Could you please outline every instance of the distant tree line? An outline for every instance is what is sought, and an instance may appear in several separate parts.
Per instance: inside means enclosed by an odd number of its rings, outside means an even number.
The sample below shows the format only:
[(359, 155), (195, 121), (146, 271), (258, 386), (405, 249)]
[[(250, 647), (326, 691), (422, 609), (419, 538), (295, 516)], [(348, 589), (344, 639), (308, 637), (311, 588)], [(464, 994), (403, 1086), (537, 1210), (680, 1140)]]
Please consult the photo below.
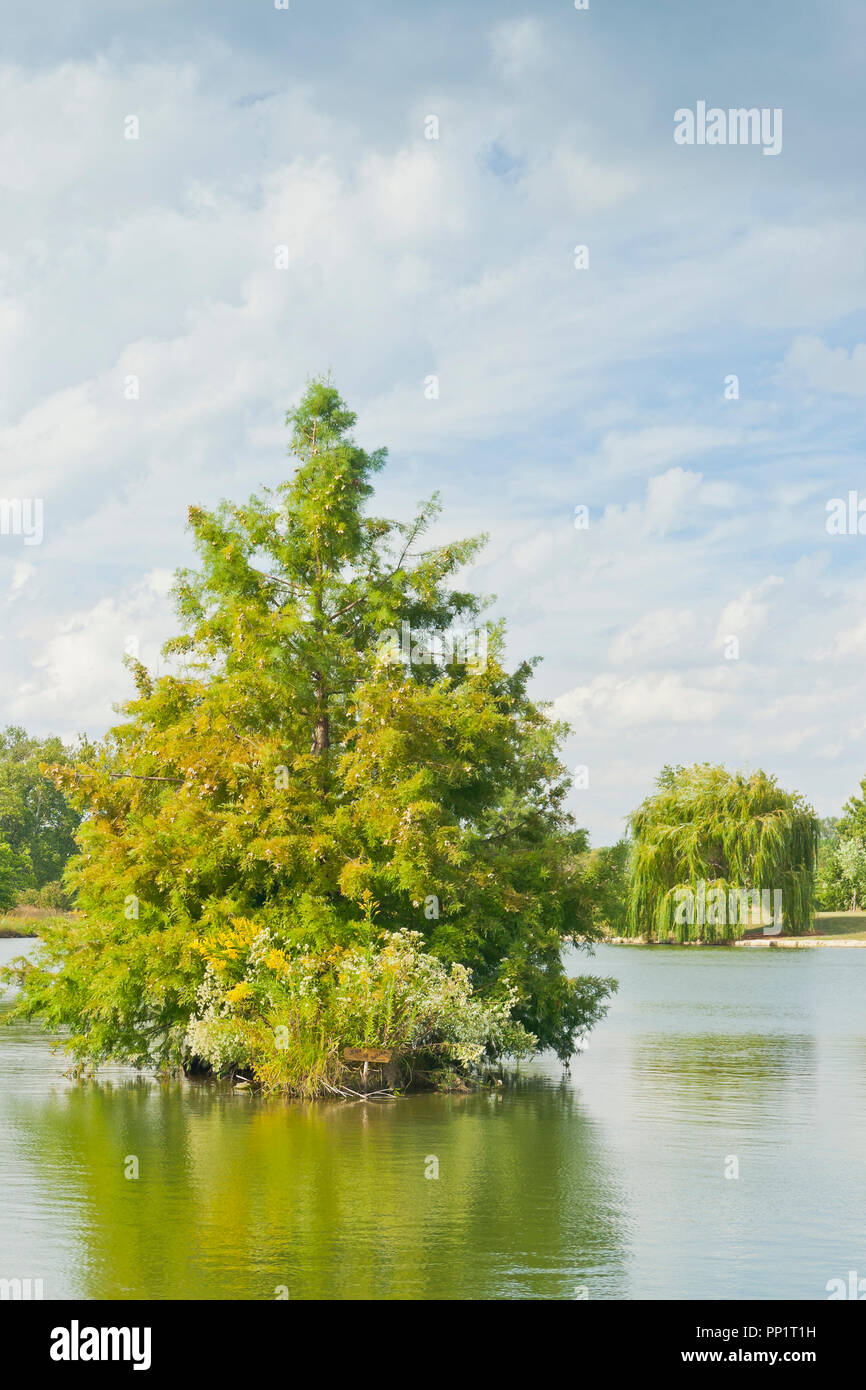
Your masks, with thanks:
[[(0, 733), (0, 910), (6, 911), (18, 901), (61, 910), (72, 903), (62, 881), (65, 866), (76, 850), (75, 836), (82, 817), (42, 769), (52, 765), (69, 765), (72, 755), (58, 736), (39, 738), (28, 735), (21, 727), (10, 726)], [(86, 744), (75, 755), (85, 756)]]
[[(732, 939), (752, 926), (751, 911), (762, 895), (781, 894), (783, 927), (787, 935), (811, 930), (814, 912), (866, 911), (866, 777), (844, 807), (842, 816), (819, 819), (799, 794), (786, 792), (765, 772), (734, 774), (709, 763), (686, 767), (664, 767), (659, 775), (656, 789), (628, 818), (628, 835), (613, 846), (586, 850), (581, 869), (596, 924), (606, 936), (631, 936), (649, 939)], [(701, 921), (690, 921), (681, 906), (687, 893), (698, 889), (708, 906)], [(715, 910), (721, 902), (734, 905), (735, 915), (749, 894), (750, 919)]]
[(820, 822), (820, 839), (816, 888), (816, 905), (819, 911), (845, 911), (866, 908), (866, 777), (860, 781), (860, 795), (853, 795), (844, 806), (842, 816), (836, 819), (828, 818)]

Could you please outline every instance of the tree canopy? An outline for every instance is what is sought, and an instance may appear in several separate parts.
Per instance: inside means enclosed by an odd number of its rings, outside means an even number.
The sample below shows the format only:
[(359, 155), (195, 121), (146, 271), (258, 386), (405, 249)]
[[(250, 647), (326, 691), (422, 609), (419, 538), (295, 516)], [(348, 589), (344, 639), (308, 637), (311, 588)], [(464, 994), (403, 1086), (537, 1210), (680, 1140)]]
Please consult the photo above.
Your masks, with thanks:
[[(287, 417), (296, 469), (287, 483), (237, 504), (189, 509), (199, 568), (178, 572), (175, 593), (182, 632), (163, 649), (175, 667), (158, 677), (128, 658), (138, 691), (105, 741), (74, 768), (57, 767), (56, 780), (84, 815), (70, 874), (86, 917), (48, 929), (40, 962), (26, 977), (19, 1009), (72, 1030), (71, 1046), (83, 1058), (190, 1066), (203, 1010), (237, 1024), (237, 1053), (255, 1071), (251, 1029), (276, 1031), (287, 1006), (283, 985), (302, 955), (317, 981), (345, 966), (344, 953), (380, 947), (388, 933), (417, 932), (423, 949), (449, 969), (468, 967), (477, 996), (508, 1007), (515, 1024), (564, 1057), (602, 1012), (612, 981), (566, 978), (560, 956), (566, 934), (587, 944), (596, 933), (575, 863), (586, 842), (565, 808), (568, 778), (557, 752), (564, 731), (527, 693), (533, 662), (505, 669), (503, 627), (482, 619), (482, 600), (454, 584), (484, 538), (436, 545), (424, 539), (439, 510), (435, 497), (410, 524), (375, 518), (364, 510), (387, 451), (364, 452), (351, 435), (355, 419), (331, 384), (316, 380)], [(214, 1004), (215, 981), (232, 988)]]
[(855, 794), (850, 797), (843, 807), (842, 815), (836, 823), (836, 831), (839, 837), (844, 839), (855, 838), (866, 841), (866, 776), (860, 782), (860, 795)]
[(9, 906), (18, 892), (27, 889), (38, 889), (60, 880), (66, 863), (76, 850), (75, 834), (81, 816), (42, 769), (48, 764), (69, 763), (70, 754), (58, 737), (35, 738), (18, 727), (11, 726), (0, 732), (0, 907)]
[[(855, 910), (866, 901), (866, 806), (862, 797), (854, 796), (847, 802), (841, 819), (826, 818), (819, 823), (821, 828), (817, 866), (815, 899), (818, 910), (829, 911)], [(860, 788), (866, 788), (866, 778)]]
[(656, 793), (646, 799), (631, 816), (632, 849), (629, 888), (629, 934), (650, 939), (723, 939), (741, 935), (754, 918), (743, 921), (744, 894), (779, 895), (786, 933), (797, 934), (810, 929), (813, 918), (813, 892), (818, 842), (818, 824), (811, 808), (797, 793), (787, 793), (767, 773), (733, 774), (718, 765), (698, 764), (688, 767), (665, 767), (659, 776)]
[(593, 920), (604, 936), (616, 936), (625, 932), (627, 927), (630, 844), (627, 839), (621, 839), (615, 845), (588, 850), (579, 862), (583, 885), (588, 899)]
[(13, 906), (20, 892), (32, 883), (32, 868), (29, 853), (15, 851), (5, 839), (0, 838), (0, 911), (4, 911)]

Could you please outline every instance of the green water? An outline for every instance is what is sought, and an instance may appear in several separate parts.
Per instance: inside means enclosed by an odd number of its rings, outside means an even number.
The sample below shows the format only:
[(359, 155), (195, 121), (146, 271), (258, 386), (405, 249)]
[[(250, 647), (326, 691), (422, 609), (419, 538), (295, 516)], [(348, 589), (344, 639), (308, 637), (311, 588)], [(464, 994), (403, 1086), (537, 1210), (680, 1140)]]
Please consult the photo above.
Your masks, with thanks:
[[(67, 1082), (62, 1060), (29, 1025), (0, 1029), (0, 1278), (42, 1278), (45, 1298), (272, 1299), (281, 1287), (293, 1298), (826, 1298), (826, 1281), (866, 1269), (866, 951), (850, 948), (786, 951), (607, 948), (578, 968), (619, 977), (621, 994), (567, 1077), (554, 1059), (540, 1059), (520, 1084), (493, 1095), (423, 1096), (383, 1103), (302, 1105), (110, 1072), (100, 1084)], [(0, 962), (20, 953), (21, 943), (0, 940)], [(130, 1155), (139, 1160), (138, 1180), (123, 1176)]]

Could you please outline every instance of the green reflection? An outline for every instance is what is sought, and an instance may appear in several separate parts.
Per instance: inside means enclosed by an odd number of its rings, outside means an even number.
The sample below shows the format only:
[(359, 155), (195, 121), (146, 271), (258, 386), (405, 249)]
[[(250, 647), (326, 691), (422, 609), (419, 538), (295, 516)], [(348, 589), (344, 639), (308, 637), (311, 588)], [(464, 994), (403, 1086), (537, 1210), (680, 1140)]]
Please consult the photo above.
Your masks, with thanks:
[[(294, 1298), (574, 1297), (582, 1285), (598, 1296), (615, 1296), (622, 1283), (619, 1209), (608, 1155), (571, 1089), (537, 1083), (511, 1091), (454, 1097), (423, 1096), (382, 1104), (292, 1104), (179, 1083), (80, 1083), (40, 1100), (6, 1106), (28, 1162), (53, 1202), (75, 1207), (81, 1295), (93, 1298), (273, 1298), (280, 1285)], [(139, 1160), (138, 1180), (123, 1176), (131, 1156)], [(439, 1178), (425, 1177), (436, 1159)]]
[(743, 1124), (756, 1124), (762, 1116), (776, 1116), (787, 1090), (801, 1095), (815, 1073), (815, 1038), (805, 1034), (705, 1033), (636, 1036), (632, 1067), (644, 1092), (650, 1091), (659, 1098), (674, 1099), (687, 1106), (693, 1121), (735, 1116)]

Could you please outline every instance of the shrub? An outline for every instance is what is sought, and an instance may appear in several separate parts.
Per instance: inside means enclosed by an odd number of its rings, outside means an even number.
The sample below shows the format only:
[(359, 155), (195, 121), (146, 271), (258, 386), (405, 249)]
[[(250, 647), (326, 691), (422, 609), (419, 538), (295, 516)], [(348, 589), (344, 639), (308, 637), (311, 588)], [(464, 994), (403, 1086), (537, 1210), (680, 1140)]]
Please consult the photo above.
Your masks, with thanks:
[(474, 997), (469, 970), (458, 964), (448, 967), (422, 949), (423, 936), (413, 931), (383, 932), (370, 942), (320, 953), (304, 947), (294, 950), (276, 943), (270, 930), (239, 918), (219, 942), (200, 945), (207, 962), (205, 978), (198, 992), (197, 1009), (185, 1036), (190, 1062), (202, 1061), (216, 1073), (245, 1072), (266, 1087), (308, 1097), (338, 1090), (345, 1078), (344, 1047), (390, 1048), (394, 1067), (403, 1072), (432, 1072), (439, 1082), (476, 1071), (484, 1059), (530, 1054), (537, 1040), (511, 1017), (515, 994), (510, 991), (496, 1001)]
[(30, 887), (20, 892), (17, 896), (18, 905), (62, 912), (70, 911), (73, 906), (73, 899), (60, 880), (44, 884), (41, 888)]

